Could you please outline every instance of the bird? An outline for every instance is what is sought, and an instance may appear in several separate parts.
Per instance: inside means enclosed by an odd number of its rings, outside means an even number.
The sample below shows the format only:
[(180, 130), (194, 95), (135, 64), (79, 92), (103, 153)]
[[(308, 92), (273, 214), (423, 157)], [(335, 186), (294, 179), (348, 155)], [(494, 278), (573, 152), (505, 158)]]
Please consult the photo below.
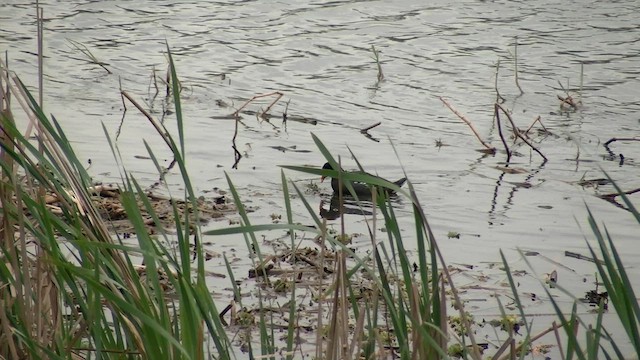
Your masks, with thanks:
[[(358, 196), (371, 196), (371, 185), (362, 182), (352, 181), (351, 182), (353, 189)], [(331, 186), (335, 194), (340, 192), (340, 187), (338, 178), (331, 177)], [(373, 177), (378, 179), (390, 182), (390, 181), (374, 175), (364, 172), (359, 171), (355, 172), (347, 172), (353, 174), (365, 174)], [(406, 182), (407, 178), (403, 176), (403, 178), (397, 180), (392, 183), (399, 187), (400, 187)], [(350, 194), (349, 189), (343, 181), (342, 188), (342, 194)], [(323, 165), (323, 170), (334, 170), (333, 166), (328, 162)], [(323, 176), (321, 178), (321, 182), (327, 177)], [(390, 193), (394, 193), (391, 190)]]

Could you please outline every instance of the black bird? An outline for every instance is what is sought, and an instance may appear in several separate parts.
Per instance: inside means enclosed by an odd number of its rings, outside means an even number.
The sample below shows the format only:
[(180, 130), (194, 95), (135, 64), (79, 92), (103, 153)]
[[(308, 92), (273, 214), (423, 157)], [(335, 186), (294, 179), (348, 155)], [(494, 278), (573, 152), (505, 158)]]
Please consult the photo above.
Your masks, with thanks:
[[(352, 181), (351, 182), (353, 189), (358, 196), (371, 196), (371, 186), (365, 183)], [(334, 193), (339, 193), (339, 182), (338, 178), (331, 177), (331, 185)], [(407, 181), (406, 176), (392, 183), (400, 187)], [(374, 175), (363, 172), (357, 171), (359, 172), (350, 172), (356, 174), (365, 174), (382, 180), (389, 181)], [(349, 190), (343, 182), (342, 190), (342, 194), (346, 195), (350, 194)], [(323, 169), (334, 170), (330, 163), (324, 163)], [(325, 176), (321, 176), (321, 181), (324, 181)]]

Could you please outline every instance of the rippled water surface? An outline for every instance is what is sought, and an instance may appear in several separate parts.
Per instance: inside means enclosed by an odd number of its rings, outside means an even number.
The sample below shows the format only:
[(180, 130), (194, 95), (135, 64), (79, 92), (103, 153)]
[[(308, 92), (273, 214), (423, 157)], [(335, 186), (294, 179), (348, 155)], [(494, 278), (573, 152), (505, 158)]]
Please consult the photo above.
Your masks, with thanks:
[[(253, 1), (45, 1), (45, 108), (61, 121), (81, 158), (92, 160), (90, 172), (103, 181), (117, 180), (119, 175), (100, 124), (114, 137), (124, 114), (118, 83), (161, 119), (164, 101), (163, 92), (153, 99), (153, 73), (164, 79), (167, 70), (166, 43), (171, 47), (182, 84), (188, 166), (197, 190), (202, 193), (217, 187), (228, 188), (223, 174), (226, 170), (249, 205), (257, 209), (252, 218), (255, 223), (270, 223), (272, 214), (284, 214), (279, 165), (321, 165), (324, 161), (309, 135), (313, 131), (349, 169), (356, 166), (349, 153), (350, 148), (367, 170), (392, 179), (401, 177), (401, 162), (413, 183), (449, 263), (477, 264), (499, 260), (498, 249), (504, 249), (516, 268), (529, 269), (514, 251), (518, 248), (540, 252), (546, 260), (537, 261), (534, 278), (556, 269), (571, 279), (593, 278), (593, 264), (565, 257), (565, 250), (587, 254), (585, 236), (591, 238), (584, 203), (607, 225), (632, 275), (638, 280), (640, 252), (638, 228), (627, 211), (595, 196), (614, 192), (612, 185), (581, 186), (579, 180), (601, 178), (603, 168), (627, 191), (640, 188), (637, 141), (614, 141), (610, 154), (602, 144), (611, 138), (640, 138), (640, 20), (637, 1), (597, 2), (538, 1), (431, 1), (425, 5), (408, 1)], [(0, 51), (8, 50), (10, 65), (28, 85), (37, 85), (34, 6), (10, 0), (0, 4)], [(163, 143), (146, 120), (129, 104), (118, 142), (126, 167), (149, 184), (157, 179), (152, 162), (139, 157), (146, 154), (142, 139), (147, 140), (161, 159), (171, 160)], [(551, 134), (531, 136), (534, 144), (550, 160), (546, 163), (526, 146), (517, 146), (510, 166), (524, 170), (516, 175), (499, 170), (506, 158), (493, 118), (497, 61), (501, 65), (496, 84), (517, 125), (525, 130), (538, 115)], [(235, 122), (226, 117), (252, 96), (277, 91), (285, 95), (271, 110), (271, 122), (258, 120), (254, 113), (267, 107), (273, 96), (249, 104), (240, 125), (236, 143), (243, 156), (235, 170), (231, 145)], [(475, 151), (482, 147), (466, 125), (438, 99), (443, 97), (472, 122), (482, 138), (501, 150), (493, 157)], [(561, 112), (557, 95), (566, 96), (563, 89), (578, 92), (583, 64), (582, 107), (577, 111)], [(412, 208), (401, 200), (396, 208), (406, 237), (412, 239)], [(244, 250), (243, 240), (231, 238), (212, 239), (216, 251)], [(347, 216), (347, 232), (367, 233), (363, 217)], [(72, 42), (85, 45), (113, 74), (90, 62)], [(573, 280), (563, 285), (578, 294), (590, 289), (591, 284)], [(378, 82), (371, 46), (379, 50), (384, 79)], [(314, 207), (332, 191), (324, 182), (321, 195), (310, 193), (307, 198)], [(292, 172), (286, 174), (303, 188), (316, 178)], [(294, 200), (299, 223), (311, 222), (302, 205)], [(520, 96), (514, 81), (516, 36), (519, 82), (525, 94)], [(359, 130), (378, 122), (382, 124), (370, 131), (373, 140), (362, 135)], [(355, 247), (370, 247), (370, 240), (363, 236), (355, 238)], [(460, 238), (446, 238), (449, 231), (460, 233)], [(290, 120), (282, 124), (285, 107)], [(168, 128), (176, 119), (166, 116)]]

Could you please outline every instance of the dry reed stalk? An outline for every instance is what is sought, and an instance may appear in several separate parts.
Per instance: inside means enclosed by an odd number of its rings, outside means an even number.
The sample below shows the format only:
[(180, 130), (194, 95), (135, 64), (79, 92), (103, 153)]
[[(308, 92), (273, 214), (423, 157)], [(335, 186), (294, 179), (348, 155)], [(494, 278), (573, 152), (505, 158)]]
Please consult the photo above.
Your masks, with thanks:
[[(453, 298), (453, 304), (454, 308), (458, 309), (461, 320), (466, 329), (471, 329), (471, 322), (464, 312), (464, 305), (455, 286), (451, 275), (448, 269), (443, 255), (438, 246), (433, 233), (430, 227), (426, 221), (426, 216), (425, 216), (419, 201), (412, 189), (412, 196), (415, 206), (420, 212), (426, 227), (430, 244), (435, 249), (437, 257), (442, 265), (442, 275), (444, 275), (444, 279), (442, 279), (441, 290), (443, 292), (442, 296), (445, 296), (444, 289), (444, 280), (445, 278), (450, 288), (451, 294)], [(481, 360), (482, 356), (479, 351), (475, 337), (473, 331), (467, 331), (466, 335), (468, 336), (472, 346), (470, 354), (474, 360)]]
[[(557, 332), (558, 329), (562, 327), (562, 325), (559, 325), (554, 321), (550, 327), (540, 332), (534, 336), (529, 338), (526, 345), (530, 345), (544, 336), (551, 332)], [(521, 351), (525, 343), (522, 343), (515, 347), (513, 354), (509, 354), (499, 359), (501, 360), (505, 360), (509, 357), (513, 355), (517, 355), (518, 352)], [(493, 358), (497, 359), (500, 354), (496, 353)], [(512, 336), (509, 337), (513, 340)]]
[(347, 354), (349, 349), (348, 334), (349, 322), (348, 324), (349, 314), (349, 310), (347, 284), (348, 283), (347, 274), (346, 256), (343, 251), (339, 251), (336, 256), (335, 263), (336, 268), (335, 273), (333, 286), (334, 290), (329, 328), (329, 342), (327, 346), (326, 359), (330, 360), (347, 359)]
[[(162, 127), (138, 102), (133, 99), (129, 93), (125, 90), (121, 90), (121, 97), (123, 97), (130, 101), (149, 121), (155, 129), (165, 142), (170, 150), (172, 147), (171, 143), (169, 140), (168, 136), (164, 131)], [(125, 111), (126, 113), (126, 106)], [(124, 104), (124, 99), (123, 102)]]
[(322, 270), (325, 264), (325, 252), (326, 248), (325, 245), (327, 233), (327, 223), (326, 219), (323, 219), (321, 230), (321, 234), (319, 243), (320, 247), (320, 267), (317, 286), (318, 286), (318, 296), (317, 303), (318, 307), (317, 314), (317, 320), (316, 345), (316, 359), (322, 359), (323, 339), (322, 333), (323, 325), (323, 304), (324, 300), (323, 281), (324, 275)]
[(235, 160), (233, 166), (232, 164), (232, 169), (237, 169), (239, 162), (242, 158), (242, 154), (238, 151), (236, 143), (236, 140), (238, 132), (238, 124), (240, 121), (237, 117), (234, 122), (235, 124), (234, 134), (232, 138), (232, 148), (234, 151), (234, 156)]
[(536, 122), (540, 124), (543, 129), (547, 132), (549, 132), (542, 122), (540, 116), (537, 116), (531, 124), (529, 128), (523, 133), (527, 134), (531, 130), (536, 123)]
[(378, 72), (377, 75), (377, 81), (380, 82), (384, 79), (384, 74), (382, 70), (381, 63), (380, 64), (379, 50), (378, 52), (373, 44), (371, 47), (377, 67)]
[(367, 127), (360, 130), (361, 133), (366, 133), (370, 130), (382, 124), (381, 123), (380, 121), (372, 125)]
[(484, 147), (492, 153), (495, 153), (496, 149), (495, 148), (491, 146), (483, 140), (482, 139), (477, 131), (471, 122), (462, 114), (454, 108), (453, 107), (449, 102), (442, 97), (439, 97), (440, 100), (456, 115), (464, 122), (469, 126), (476, 137), (481, 143)]
[[(425, 319), (419, 311), (420, 307), (419, 288), (413, 280), (411, 284), (405, 284), (408, 288), (409, 286), (412, 288), (411, 295), (408, 300), (409, 302), (409, 308), (411, 313), (412, 323), (423, 324)], [(425, 351), (426, 342), (422, 341), (419, 330), (414, 328), (411, 332), (412, 347), (412, 359), (425, 359), (430, 358)]]
[(558, 333), (559, 325), (558, 327), (555, 321), (554, 322), (553, 320), (552, 325), (554, 328), (554, 333), (560, 355), (560, 358), (565, 358), (564, 352), (560, 336), (559, 331)]
[(505, 102), (506, 100), (505, 98), (500, 95), (498, 88), (498, 80), (500, 65), (500, 59), (498, 59), (496, 65), (496, 70), (495, 74), (494, 87), (497, 97), (496, 102)]
[(494, 108), (494, 114), (496, 119), (498, 130), (499, 136), (507, 154), (507, 158), (506, 163), (508, 164), (510, 161), (512, 153), (511, 152), (508, 146), (503, 134), (502, 129), (499, 112), (498, 103), (495, 103)]
[(277, 96), (275, 100), (261, 113), (261, 116), (265, 116), (270, 110), (280, 99), (284, 95), (280, 92), (276, 91), (270, 93), (258, 95), (253, 96), (252, 98), (247, 101), (237, 110), (231, 115), (236, 118), (239, 116), (240, 111), (241, 111), (252, 102), (260, 98), (276, 95)]
[(548, 160), (544, 154), (543, 154), (532, 144), (523, 136), (516, 126), (511, 116), (510, 115), (500, 104), (496, 103), (496, 105), (495, 103), (496, 109), (500, 109), (507, 117), (507, 118), (511, 124), (513, 130), (515, 135), (519, 138), (535, 151), (543, 158), (544, 162), (548, 161)]
[(518, 70), (518, 37), (516, 36), (515, 38), (514, 51), (515, 77), (515, 83), (520, 92), (520, 95), (524, 94), (524, 92), (521, 87), (519, 83)]
[[(493, 353), (492, 359), (498, 359), (499, 356), (507, 350), (505, 349), (512, 347), (515, 341), (511, 335), (502, 343), (502, 344), (494, 354)], [(504, 357), (511, 357), (512, 353), (511, 352)]]
[(365, 311), (361, 311), (356, 322), (354, 330), (354, 336), (349, 347), (349, 350), (347, 354), (347, 359), (352, 359), (360, 357), (354, 354), (360, 354), (362, 348), (361, 347), (362, 341), (364, 334), (364, 329)]

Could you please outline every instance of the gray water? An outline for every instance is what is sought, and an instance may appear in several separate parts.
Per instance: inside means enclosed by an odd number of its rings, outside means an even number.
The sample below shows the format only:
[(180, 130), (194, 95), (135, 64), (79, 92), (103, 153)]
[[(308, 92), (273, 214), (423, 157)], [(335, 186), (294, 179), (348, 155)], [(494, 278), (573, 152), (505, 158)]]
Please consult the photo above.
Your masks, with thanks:
[[(59, 118), (81, 159), (91, 160), (90, 173), (103, 182), (118, 181), (119, 174), (101, 128), (102, 122), (114, 138), (124, 113), (117, 82), (161, 119), (164, 93), (153, 99), (152, 74), (164, 78), (167, 69), (166, 42), (170, 46), (183, 87), (187, 158), (191, 177), (198, 192), (205, 194), (215, 188), (227, 189), (225, 170), (253, 210), (253, 223), (270, 223), (272, 214), (284, 214), (279, 165), (321, 165), (325, 162), (309, 135), (315, 133), (349, 169), (357, 167), (349, 154), (350, 148), (368, 171), (393, 179), (401, 177), (401, 163), (413, 183), (449, 264), (486, 264), (498, 261), (501, 248), (515, 269), (530, 270), (516, 250), (532, 250), (542, 255), (531, 259), (535, 269), (526, 277), (532, 290), (543, 275), (557, 269), (560, 283), (578, 296), (593, 288), (593, 264), (565, 257), (565, 251), (588, 254), (585, 239), (593, 240), (586, 218), (586, 205), (608, 228), (634, 280), (640, 275), (637, 225), (628, 212), (596, 196), (615, 192), (611, 185), (581, 186), (578, 181), (603, 177), (603, 169), (626, 191), (639, 188), (638, 142), (613, 142), (610, 155), (602, 145), (612, 137), (640, 138), (640, 20), (637, 1), (597, 2), (538, 1), (432, 1), (427, 3), (406, 1), (255, 1), (104, 1), (42, 2), (45, 18), (45, 110)], [(32, 89), (36, 84), (35, 9), (32, 5), (8, 0), (0, 4), (0, 51), (9, 50), (10, 65)], [(141, 140), (148, 140), (158, 157), (169, 163), (170, 155), (152, 126), (129, 104), (118, 142), (125, 166), (144, 182), (151, 184), (158, 178)], [(523, 174), (506, 174), (495, 167), (503, 166), (506, 158), (493, 118), (495, 67), (499, 59), (498, 88), (517, 125), (525, 130), (538, 115), (552, 135), (533, 135), (532, 141), (549, 160), (546, 164), (526, 146), (518, 146), (510, 167), (522, 168)], [(278, 91), (285, 95), (272, 109), (270, 123), (244, 112), (237, 139), (238, 150), (245, 155), (234, 170), (231, 143), (235, 122), (226, 117), (252, 96)], [(214, 251), (234, 251), (239, 278), (250, 264), (241, 237), (210, 238)], [(438, 99), (443, 96), (472, 122), (482, 137), (500, 150), (494, 157), (477, 152), (482, 147), (466, 125)], [(557, 96), (579, 91), (581, 77), (583, 63), (582, 107), (576, 112), (561, 112)], [(396, 209), (408, 244), (413, 240), (411, 207), (400, 200)], [(347, 216), (347, 232), (367, 234), (363, 217)], [(70, 41), (85, 45), (113, 74), (90, 62)], [(307, 199), (314, 207), (332, 192), (328, 184), (321, 183), (322, 194), (308, 194)], [(303, 188), (317, 178), (287, 171), (287, 176)], [(303, 206), (294, 199), (296, 222), (312, 223)], [(521, 97), (514, 81), (514, 53), (517, 36), (519, 82), (525, 93)], [(378, 81), (371, 46), (379, 50), (384, 80)], [(371, 240), (364, 236), (354, 238), (354, 246), (369, 250)], [(265, 108), (273, 97), (249, 105), (247, 110), (255, 112)], [(369, 132), (378, 142), (363, 136), (359, 130), (378, 122), (382, 124)], [(475, 311), (498, 314), (496, 305), (481, 304)], [(551, 312), (547, 302), (529, 311)], [(225, 272), (222, 264), (211, 264), (213, 271)], [(460, 239), (446, 237), (450, 230), (461, 234)], [(165, 119), (170, 129), (175, 129), (173, 116)], [(214, 280), (211, 289), (229, 286)], [(286, 103), (289, 121), (281, 123)], [(491, 266), (480, 266), (479, 272), (491, 273)], [(216, 222), (210, 228), (228, 226), (228, 222)], [(168, 180), (179, 187), (178, 176)], [(279, 146), (296, 150), (281, 152)]]

